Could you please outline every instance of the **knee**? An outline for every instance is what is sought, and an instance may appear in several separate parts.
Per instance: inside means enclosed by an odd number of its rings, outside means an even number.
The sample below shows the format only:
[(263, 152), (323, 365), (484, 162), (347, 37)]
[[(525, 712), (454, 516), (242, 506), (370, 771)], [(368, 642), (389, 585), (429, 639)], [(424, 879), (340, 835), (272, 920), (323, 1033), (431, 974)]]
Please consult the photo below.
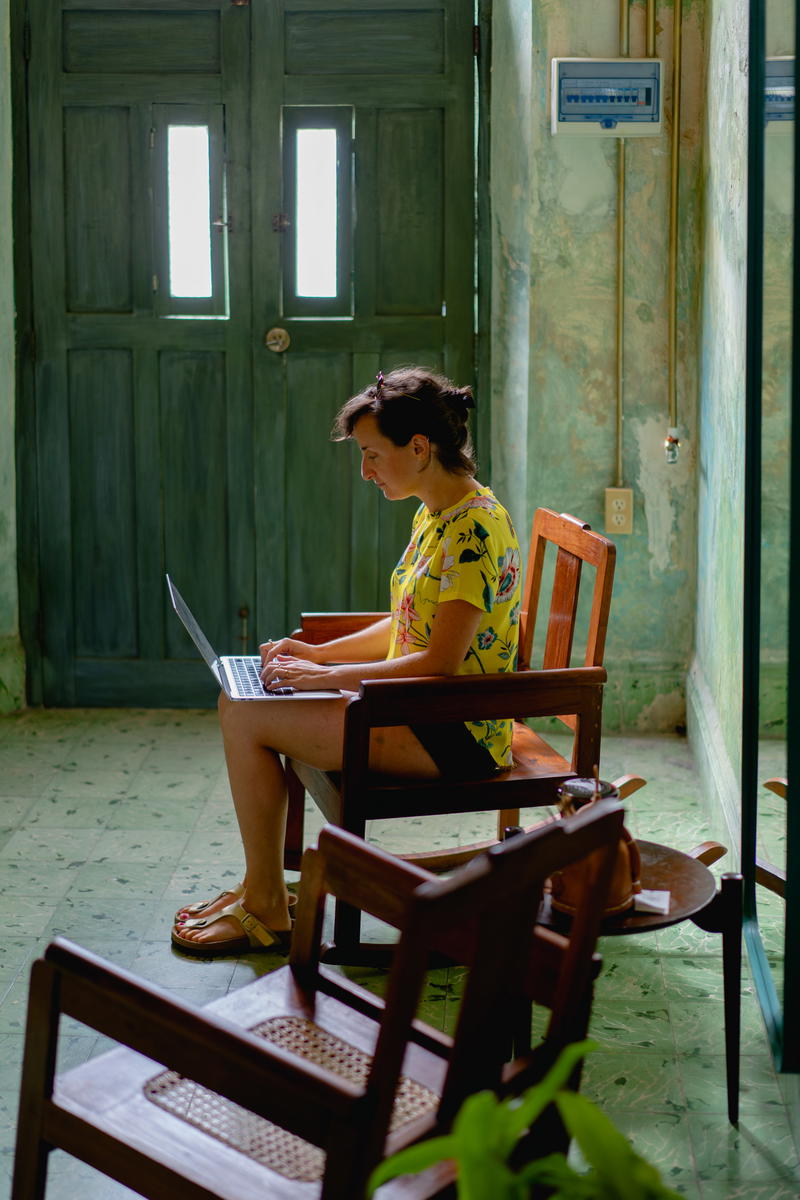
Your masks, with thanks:
[(223, 730), (230, 725), (236, 706), (227, 696), (224, 692), (221, 691), (218, 699), (218, 716), (220, 724)]

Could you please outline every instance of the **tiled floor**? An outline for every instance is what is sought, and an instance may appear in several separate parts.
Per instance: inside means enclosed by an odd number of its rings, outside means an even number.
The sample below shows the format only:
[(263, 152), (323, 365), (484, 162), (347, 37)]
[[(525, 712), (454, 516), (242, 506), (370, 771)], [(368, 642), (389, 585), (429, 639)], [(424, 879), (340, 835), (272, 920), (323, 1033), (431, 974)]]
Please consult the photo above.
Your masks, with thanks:
[[(29, 963), (57, 932), (200, 1004), (238, 987), (269, 966), (269, 955), (208, 962), (189, 960), (170, 950), (169, 920), (180, 900), (205, 896), (238, 877), (240, 858), (214, 715), (207, 712), (123, 711), (36, 711), (0, 721), (0, 881), (4, 929), (0, 953), (0, 1190), (9, 1190)], [(589, 1058), (584, 1091), (596, 1099), (681, 1194), (703, 1200), (788, 1200), (800, 1194), (798, 1156), (749, 981), (744, 979), (742, 1119), (738, 1131), (729, 1126), (725, 1113), (720, 941), (687, 923), (655, 934), (603, 942), (604, 969), (598, 985), (593, 1032), (603, 1049)], [(666, 738), (605, 738), (603, 777), (635, 772), (650, 782), (630, 800), (629, 824), (634, 834), (688, 848), (711, 835), (685, 742)], [(57, 1152), (52, 1158), (47, 1200), (120, 1200), (133, 1194)], [(422, 1016), (446, 1027), (453, 1017), (460, 973), (455, 969), (431, 973)], [(374, 837), (392, 850), (438, 842), (442, 823), (407, 822), (372, 829)], [(96, 1051), (98, 1038), (74, 1032), (63, 1047), (64, 1061), (77, 1062)], [(457, 835), (464, 841), (481, 835), (481, 818), (467, 817)], [(778, 901), (766, 901), (777, 951)], [(729, 868), (730, 856), (713, 869)]]

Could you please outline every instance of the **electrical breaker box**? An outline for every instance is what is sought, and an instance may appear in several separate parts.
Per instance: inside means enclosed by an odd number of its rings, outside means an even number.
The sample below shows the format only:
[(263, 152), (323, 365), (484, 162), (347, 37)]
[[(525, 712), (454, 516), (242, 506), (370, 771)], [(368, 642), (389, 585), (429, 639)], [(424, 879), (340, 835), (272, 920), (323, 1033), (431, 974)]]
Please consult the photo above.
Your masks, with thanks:
[(554, 58), (551, 65), (551, 133), (603, 137), (657, 137), (662, 131), (662, 61), (654, 58), (640, 59), (625, 58), (614, 59)]
[(795, 57), (774, 57), (766, 59), (765, 86), (765, 120), (768, 126), (790, 128), (795, 118)]

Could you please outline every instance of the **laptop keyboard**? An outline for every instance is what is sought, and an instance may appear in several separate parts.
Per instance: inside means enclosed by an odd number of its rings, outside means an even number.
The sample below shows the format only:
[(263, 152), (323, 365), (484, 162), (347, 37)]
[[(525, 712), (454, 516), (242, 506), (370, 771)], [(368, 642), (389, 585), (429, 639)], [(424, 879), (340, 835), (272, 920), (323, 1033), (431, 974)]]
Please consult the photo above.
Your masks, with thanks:
[(227, 665), (236, 682), (239, 694), (244, 697), (256, 697), (263, 698), (267, 693), (260, 678), (257, 659), (232, 657), (227, 660)]

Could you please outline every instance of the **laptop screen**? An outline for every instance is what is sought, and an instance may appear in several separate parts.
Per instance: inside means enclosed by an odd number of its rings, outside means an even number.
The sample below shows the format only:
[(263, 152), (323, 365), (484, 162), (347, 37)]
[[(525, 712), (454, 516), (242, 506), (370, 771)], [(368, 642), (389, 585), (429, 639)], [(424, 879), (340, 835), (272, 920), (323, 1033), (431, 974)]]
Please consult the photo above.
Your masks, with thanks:
[(174, 609), (207, 664), (218, 678), (218, 656), (209, 643), (175, 585), (174, 585), (168, 573), (166, 579), (169, 592)]

